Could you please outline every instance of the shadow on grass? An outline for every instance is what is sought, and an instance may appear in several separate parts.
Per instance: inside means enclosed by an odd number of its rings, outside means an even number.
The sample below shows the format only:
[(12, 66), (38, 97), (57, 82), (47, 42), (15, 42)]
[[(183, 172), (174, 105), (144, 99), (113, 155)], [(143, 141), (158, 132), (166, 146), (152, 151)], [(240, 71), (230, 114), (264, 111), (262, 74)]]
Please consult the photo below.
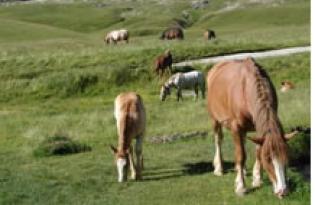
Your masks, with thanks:
[[(209, 172), (213, 172), (214, 168), (212, 164), (212, 162), (207, 162), (201, 161), (203, 162), (191, 163), (187, 163), (183, 165), (185, 167), (184, 172), (189, 175), (194, 175), (203, 174)], [(234, 170), (234, 164), (235, 163), (226, 161), (223, 164), (224, 173), (226, 173), (230, 172)]]
[[(183, 164), (183, 168), (181, 169), (159, 169), (157, 168), (144, 171), (144, 181), (151, 181), (168, 179), (173, 178), (177, 178), (182, 176), (193, 175), (198, 175), (213, 172), (214, 168), (213, 167), (212, 162), (206, 162), (202, 161), (202, 162), (193, 163), (189, 163)], [(234, 170), (234, 163), (232, 162), (224, 162), (223, 166), (226, 173), (230, 172)]]

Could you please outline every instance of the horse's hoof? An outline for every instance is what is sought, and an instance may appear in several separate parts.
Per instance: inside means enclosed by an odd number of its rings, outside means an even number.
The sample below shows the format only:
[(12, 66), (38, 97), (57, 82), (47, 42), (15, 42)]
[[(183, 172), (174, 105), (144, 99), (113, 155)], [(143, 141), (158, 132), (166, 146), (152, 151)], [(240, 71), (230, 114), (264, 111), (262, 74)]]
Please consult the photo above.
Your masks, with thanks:
[(215, 176), (222, 176), (223, 174), (222, 170), (216, 170), (213, 172)]
[(245, 188), (240, 188), (236, 190), (235, 191), (236, 195), (242, 197), (243, 196), (247, 193), (247, 189)]

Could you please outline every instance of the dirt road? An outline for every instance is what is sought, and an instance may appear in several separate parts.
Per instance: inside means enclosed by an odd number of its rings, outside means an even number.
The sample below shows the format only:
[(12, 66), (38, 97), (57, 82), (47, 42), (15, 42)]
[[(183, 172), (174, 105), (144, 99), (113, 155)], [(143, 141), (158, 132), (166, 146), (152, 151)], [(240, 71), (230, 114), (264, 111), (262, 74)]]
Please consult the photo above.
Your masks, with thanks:
[(262, 58), (275, 57), (279, 56), (283, 56), (300, 53), (308, 52), (312, 51), (310, 46), (306, 46), (304, 47), (295, 47), (282, 49), (265, 51), (258, 52), (244, 53), (233, 54), (221, 56), (210, 57), (201, 59), (184, 61), (183, 62), (172, 64), (175, 66), (191, 66), (195, 64), (205, 64), (216, 63), (223, 60), (242, 59), (247, 58), (245, 57)]

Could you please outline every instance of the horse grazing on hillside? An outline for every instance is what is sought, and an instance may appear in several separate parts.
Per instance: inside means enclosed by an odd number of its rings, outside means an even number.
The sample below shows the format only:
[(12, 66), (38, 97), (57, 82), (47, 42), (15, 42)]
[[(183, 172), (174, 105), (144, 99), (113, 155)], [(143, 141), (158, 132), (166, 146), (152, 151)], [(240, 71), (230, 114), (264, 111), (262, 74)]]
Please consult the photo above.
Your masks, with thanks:
[[(118, 144), (117, 148), (111, 145), (111, 148), (114, 153), (115, 157), (115, 162), (117, 166), (118, 176), (118, 182), (122, 182), (127, 180), (127, 172), (129, 165), (131, 172), (131, 178), (138, 180), (142, 178), (143, 161), (142, 150), (142, 146), (143, 138), (145, 130), (146, 118), (145, 110), (143, 102), (140, 96), (133, 92), (128, 92), (120, 94), (116, 97), (114, 107), (115, 105), (114, 115), (116, 119), (118, 136)], [(135, 147), (135, 151), (137, 162), (135, 167), (134, 163), (132, 139), (136, 139)]]
[(223, 62), (216, 65), (209, 71), (207, 78), (207, 105), (208, 111), (212, 119), (216, 151), (213, 162), (215, 175), (222, 175), (223, 171), (222, 165), (221, 142), (223, 137), (222, 130), (222, 126), (228, 128), (232, 134), (235, 147), (235, 166), (237, 173), (235, 184), (235, 193), (243, 196), (246, 192), (244, 177), (244, 172), (246, 157), (244, 143), (247, 131), (256, 131), (257, 136), (250, 138), (253, 142), (257, 143), (256, 156), (256, 161), (253, 170), (253, 180), (252, 184), (255, 188), (261, 185), (261, 165), (265, 169), (273, 185), (273, 192), (281, 199), (288, 191), (285, 176), (285, 167), (287, 160), (287, 146), (286, 139), (293, 137), (290, 135), (285, 135), (280, 121), (277, 114), (278, 103), (275, 88), (266, 72), (251, 57), (244, 60)]
[(160, 97), (161, 101), (165, 100), (167, 96), (171, 94), (171, 88), (174, 87), (177, 89), (177, 100), (178, 102), (180, 98), (183, 100), (182, 95), (182, 89), (194, 89), (195, 95), (195, 101), (198, 97), (198, 88), (200, 89), (202, 93), (202, 97), (205, 98), (205, 81), (203, 73), (199, 71), (190, 71), (192, 72), (182, 73), (177, 73), (171, 76), (162, 86), (160, 92)]
[(163, 54), (157, 57), (154, 63), (155, 65), (155, 71), (157, 75), (162, 76), (164, 74), (164, 70), (168, 67), (170, 71), (171, 74), (172, 70), (172, 55), (170, 51), (171, 50), (166, 50)]
[(114, 43), (115, 44), (120, 41), (126, 41), (124, 42), (128, 43), (129, 37), (129, 33), (126, 29), (122, 29), (120, 30), (116, 30), (109, 32), (106, 36), (104, 40), (106, 44)]
[(182, 29), (178, 27), (171, 27), (173, 28), (169, 28), (162, 32), (162, 36), (161, 34), (160, 39), (165, 40), (165, 39), (167, 40), (178, 39), (183, 40), (184, 38), (184, 33)]
[(211, 40), (212, 38), (215, 39), (216, 37), (216, 35), (214, 31), (209, 29), (210, 30), (206, 30), (204, 33), (204, 36), (205, 40)]

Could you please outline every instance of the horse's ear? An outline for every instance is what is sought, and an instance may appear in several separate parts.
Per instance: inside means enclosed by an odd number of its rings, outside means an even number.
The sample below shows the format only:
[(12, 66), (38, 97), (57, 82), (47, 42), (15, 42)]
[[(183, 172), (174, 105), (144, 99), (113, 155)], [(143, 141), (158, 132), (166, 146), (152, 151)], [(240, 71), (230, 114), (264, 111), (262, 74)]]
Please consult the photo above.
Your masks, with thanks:
[(297, 130), (296, 130), (290, 133), (285, 134), (284, 137), (286, 141), (287, 139), (287, 141), (291, 139), (300, 132)]
[(256, 144), (261, 145), (264, 143), (264, 138), (260, 137), (249, 137), (247, 138)]
[(116, 154), (117, 152), (117, 148), (116, 148), (112, 145), (110, 145), (110, 147), (112, 151), (113, 154)]

